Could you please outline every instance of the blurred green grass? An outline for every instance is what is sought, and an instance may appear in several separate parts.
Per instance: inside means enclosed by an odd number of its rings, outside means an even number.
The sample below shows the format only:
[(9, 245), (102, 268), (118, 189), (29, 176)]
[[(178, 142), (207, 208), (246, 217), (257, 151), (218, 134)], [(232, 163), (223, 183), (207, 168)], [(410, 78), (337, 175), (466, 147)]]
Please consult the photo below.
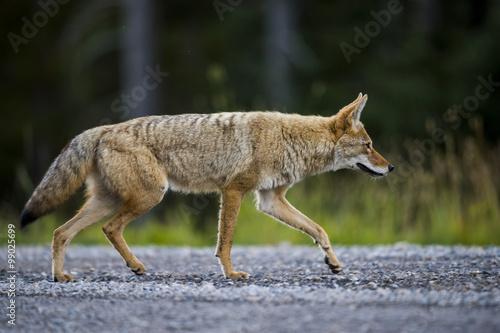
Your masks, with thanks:
[[(384, 179), (376, 180), (358, 172), (343, 170), (311, 177), (297, 184), (288, 191), (287, 198), (294, 206), (322, 226), (329, 235), (332, 244), (388, 244), (402, 241), (423, 244), (450, 244), (483, 245), (500, 244), (500, 204), (499, 200), (500, 178), (500, 146), (490, 147), (480, 137), (471, 135), (457, 141), (451, 136), (443, 148), (438, 149), (421, 164), (413, 167), (412, 173), (403, 178), (395, 172)], [(190, 207), (188, 211), (198, 211), (190, 214), (174, 206), (133, 222), (125, 229), (124, 236), (130, 245), (160, 244), (165, 245), (214, 246), (217, 241), (217, 214)], [(245, 199), (240, 211), (233, 244), (250, 245), (277, 244), (283, 242), (294, 244), (312, 244), (312, 240), (307, 236), (282, 224), (259, 212), (255, 207), (255, 199), (253, 193)], [(61, 215), (53, 214), (16, 233), (18, 244), (43, 244), (51, 242), (53, 230), (63, 222)], [(101, 229), (102, 222), (78, 233), (72, 243), (89, 244), (108, 243)], [(398, 163), (417, 149), (409, 140), (405, 144), (407, 152), (401, 155), (386, 156), (398, 169)], [(203, 228), (199, 228), (197, 221), (200, 215), (211, 213), (204, 218), (209, 223)], [(17, 216), (8, 216), (3, 215), (2, 224), (17, 223)], [(219, 198), (211, 196), (212, 203)]]

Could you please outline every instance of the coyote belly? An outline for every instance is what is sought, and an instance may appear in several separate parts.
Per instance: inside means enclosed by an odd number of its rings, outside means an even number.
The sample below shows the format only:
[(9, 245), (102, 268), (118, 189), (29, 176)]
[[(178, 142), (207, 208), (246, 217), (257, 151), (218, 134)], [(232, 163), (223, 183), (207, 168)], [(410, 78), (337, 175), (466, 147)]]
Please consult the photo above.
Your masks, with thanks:
[(307, 176), (327, 171), (349, 168), (363, 171), (374, 177), (382, 177), (394, 168), (372, 148), (371, 141), (359, 119), (368, 96), (360, 94), (356, 100), (331, 117), (307, 116), (274, 112), (241, 112), (206, 114), (188, 114), (173, 116), (153, 116), (134, 119), (126, 122), (87, 130), (73, 139), (54, 161), (23, 210), (21, 220), (22, 227), (51, 212), (86, 182), (88, 199), (78, 214), (55, 231), (52, 244), (54, 281), (73, 281), (73, 276), (63, 272), (65, 251), (72, 238), (81, 230), (105, 219), (109, 219), (103, 226), (104, 233), (134, 273), (143, 274), (145, 266), (132, 254), (123, 237), (123, 230), (127, 224), (159, 203), (168, 189), (190, 193), (221, 192), (218, 241), (216, 253), (226, 278), (248, 277), (247, 273), (234, 271), (231, 261), (230, 253), (236, 221), (243, 198), (250, 192), (256, 192), (258, 210), (311, 236), (325, 254), (325, 261), (334, 273), (340, 272), (342, 268), (331, 248), (328, 236), (322, 228), (289, 204), (284, 195), (292, 185)]

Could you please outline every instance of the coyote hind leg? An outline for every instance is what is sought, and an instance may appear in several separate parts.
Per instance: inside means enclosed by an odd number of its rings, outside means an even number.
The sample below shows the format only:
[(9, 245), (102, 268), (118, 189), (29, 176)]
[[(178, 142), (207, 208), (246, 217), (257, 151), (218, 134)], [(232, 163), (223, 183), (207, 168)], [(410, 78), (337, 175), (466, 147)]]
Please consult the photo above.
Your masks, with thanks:
[(112, 218), (103, 225), (102, 229), (109, 241), (118, 252), (124, 260), (126, 264), (135, 274), (140, 275), (144, 273), (145, 267), (132, 253), (123, 236), (123, 231), (128, 224), (136, 218), (147, 212), (162, 200), (167, 188), (167, 183), (164, 178), (163, 180), (145, 187), (136, 187), (130, 193), (128, 197), (122, 199), (125, 203)]
[(63, 272), (63, 268), (66, 249), (70, 242), (77, 233), (82, 230), (112, 215), (119, 207), (113, 200), (103, 200), (97, 196), (92, 196), (84, 205), (78, 214), (54, 231), (52, 246), (52, 273), (55, 282), (73, 282), (74, 280), (71, 275)]
[(133, 272), (139, 275), (144, 273), (145, 267), (132, 253), (123, 236), (123, 231), (128, 223), (147, 212), (162, 200), (168, 188), (167, 176), (164, 166), (160, 165), (155, 156), (151, 154), (147, 148), (140, 145), (136, 146), (120, 146), (116, 148), (116, 142), (104, 142), (100, 158), (98, 160), (98, 164), (110, 190), (118, 196), (123, 203), (123, 205), (112, 218), (103, 225), (102, 229), (109, 241), (122, 257), (127, 265)]
[(139, 208), (128, 205), (123, 206), (117, 213), (116, 215), (104, 224), (102, 228), (108, 240), (123, 258), (126, 264), (135, 274), (140, 275), (145, 272), (145, 266), (133, 255), (123, 236), (123, 231), (127, 224), (136, 218), (144, 214), (161, 200), (149, 206)]

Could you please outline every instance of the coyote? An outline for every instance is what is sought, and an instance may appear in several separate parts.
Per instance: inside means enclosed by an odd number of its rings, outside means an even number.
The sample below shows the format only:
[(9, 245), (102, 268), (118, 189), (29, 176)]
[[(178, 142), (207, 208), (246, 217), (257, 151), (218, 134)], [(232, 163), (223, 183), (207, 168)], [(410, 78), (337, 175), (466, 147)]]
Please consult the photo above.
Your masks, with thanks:
[(52, 273), (55, 282), (74, 281), (72, 275), (62, 272), (66, 248), (79, 231), (107, 218), (102, 228), (107, 238), (135, 274), (142, 275), (146, 268), (131, 252), (122, 235), (127, 224), (148, 211), (162, 200), (167, 190), (195, 193), (220, 191), (221, 197), (218, 240), (215, 255), (219, 260), (224, 276), (231, 279), (248, 278), (248, 273), (233, 270), (230, 254), (237, 217), (244, 197), (252, 191), (256, 193), (258, 210), (309, 235), (325, 254), (325, 262), (335, 274), (343, 269), (334, 253), (327, 235), (321, 227), (296, 209), (285, 198), (286, 191), (295, 183), (309, 175), (345, 168), (360, 170), (374, 177), (383, 177), (395, 168), (373, 149), (371, 140), (359, 119), (368, 97), (360, 93), (356, 100), (331, 117), (307, 116), (274, 112), (238, 112), (207, 114), (186, 114), (171, 116), (151, 116), (133, 119), (119, 124), (97, 127), (83, 132), (68, 143), (51, 165), (42, 180), (25, 206), (21, 216), (21, 228), (49, 213), (61, 204), (86, 181), (87, 201), (77, 214), (54, 232), (52, 246)]

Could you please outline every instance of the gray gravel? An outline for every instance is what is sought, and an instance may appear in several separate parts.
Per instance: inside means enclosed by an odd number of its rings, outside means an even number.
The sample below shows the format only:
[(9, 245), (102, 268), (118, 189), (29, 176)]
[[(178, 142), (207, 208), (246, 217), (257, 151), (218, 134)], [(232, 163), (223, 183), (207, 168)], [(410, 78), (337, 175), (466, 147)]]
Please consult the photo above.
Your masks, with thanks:
[[(399, 244), (392, 246), (360, 247), (335, 247), (334, 251), (346, 270), (334, 276), (325, 264), (318, 248), (282, 245), (275, 247), (234, 247), (232, 253), (234, 268), (251, 274), (250, 280), (227, 280), (223, 278), (212, 248), (196, 249), (190, 248), (146, 247), (131, 248), (135, 255), (145, 264), (147, 271), (144, 276), (135, 276), (126, 266), (116, 251), (109, 246), (85, 247), (70, 245), (66, 257), (65, 269), (75, 277), (76, 282), (63, 284), (51, 282), (50, 270), (51, 254), (50, 247), (17, 247), (16, 330), (27, 332), (89, 332), (93, 331), (128, 332), (183, 331), (206, 332), (249, 331), (292, 332), (296, 331), (375, 332), (498, 332), (500, 328), (500, 248), (421, 246)], [(0, 264), (0, 286), (3, 294), (8, 288), (5, 257)], [(7, 306), (8, 298), (3, 297), (2, 309)], [(0, 327), (8, 326), (6, 318)], [(4, 258), (8, 251), (3, 247)]]

